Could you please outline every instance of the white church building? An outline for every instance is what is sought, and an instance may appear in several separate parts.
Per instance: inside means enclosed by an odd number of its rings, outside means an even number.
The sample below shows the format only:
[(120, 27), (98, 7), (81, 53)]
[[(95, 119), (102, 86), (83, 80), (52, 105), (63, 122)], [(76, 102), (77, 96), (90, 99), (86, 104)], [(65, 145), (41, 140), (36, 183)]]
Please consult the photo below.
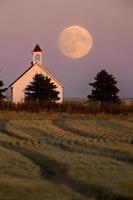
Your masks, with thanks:
[(33, 58), (32, 66), (31, 66), (20, 76), (9, 86), (11, 91), (11, 100), (13, 103), (17, 103), (24, 102), (25, 96), (25, 89), (33, 79), (33, 77), (37, 74), (42, 74), (45, 76), (46, 76), (51, 79), (51, 83), (52, 81), (57, 87), (56, 89), (59, 93), (58, 97), (61, 98), (56, 102), (61, 103), (63, 102), (63, 92), (64, 88), (63, 84), (52, 75), (46, 68), (47, 67), (43, 67), (42, 62), (42, 51), (39, 45), (37, 44), (32, 52)]

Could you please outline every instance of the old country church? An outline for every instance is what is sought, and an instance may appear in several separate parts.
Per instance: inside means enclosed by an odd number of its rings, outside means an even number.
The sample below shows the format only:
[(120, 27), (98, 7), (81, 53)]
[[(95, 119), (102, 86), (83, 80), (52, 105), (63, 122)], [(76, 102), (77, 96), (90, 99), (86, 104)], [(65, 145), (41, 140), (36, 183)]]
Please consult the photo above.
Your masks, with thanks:
[(32, 50), (33, 59), (32, 66), (30, 67), (19, 77), (10, 85), (11, 95), (11, 100), (13, 103), (17, 103), (24, 102), (25, 96), (25, 89), (28, 84), (32, 81), (34, 76), (37, 74), (44, 74), (42, 75), (46, 76), (51, 79), (51, 83), (52, 82), (57, 86), (56, 90), (60, 92), (59, 93), (58, 97), (61, 98), (56, 102), (61, 103), (63, 102), (63, 90), (64, 88), (61, 82), (54, 77), (46, 68), (42, 66), (42, 51), (39, 45), (36, 45), (33, 51)]

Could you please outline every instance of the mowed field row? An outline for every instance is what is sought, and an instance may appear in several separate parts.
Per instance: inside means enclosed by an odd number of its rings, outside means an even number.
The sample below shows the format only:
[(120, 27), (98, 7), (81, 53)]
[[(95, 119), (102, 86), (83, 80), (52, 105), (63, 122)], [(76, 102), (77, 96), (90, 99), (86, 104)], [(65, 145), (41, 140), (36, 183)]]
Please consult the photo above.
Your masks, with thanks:
[(1, 120), (0, 125), (0, 200), (13, 199), (47, 199), (81, 199), (119, 199), (128, 200), (133, 199), (133, 194), (132, 190), (133, 186), (133, 123), (132, 118), (109, 118), (105, 119), (99, 118), (81, 118), (63, 117), (57, 116), (52, 118), (47, 117), (36, 120), (34, 118), (28, 119), (19, 119)]

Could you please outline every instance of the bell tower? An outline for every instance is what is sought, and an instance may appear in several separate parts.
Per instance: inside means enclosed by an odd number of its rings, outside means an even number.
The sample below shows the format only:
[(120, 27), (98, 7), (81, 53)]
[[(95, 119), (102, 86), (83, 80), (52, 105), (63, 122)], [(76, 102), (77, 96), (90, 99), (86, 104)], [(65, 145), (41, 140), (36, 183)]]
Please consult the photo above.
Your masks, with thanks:
[(33, 58), (33, 65), (36, 63), (38, 63), (42, 65), (42, 51), (39, 45), (37, 44), (32, 52)]

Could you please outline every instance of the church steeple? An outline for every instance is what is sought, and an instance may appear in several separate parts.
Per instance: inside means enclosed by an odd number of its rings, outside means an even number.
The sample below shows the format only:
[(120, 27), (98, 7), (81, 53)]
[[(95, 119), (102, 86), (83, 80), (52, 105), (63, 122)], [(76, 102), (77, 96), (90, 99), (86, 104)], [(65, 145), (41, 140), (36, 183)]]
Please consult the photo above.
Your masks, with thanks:
[(37, 44), (32, 52), (33, 58), (33, 65), (38, 62), (38, 63), (42, 65), (42, 51), (39, 45)]

